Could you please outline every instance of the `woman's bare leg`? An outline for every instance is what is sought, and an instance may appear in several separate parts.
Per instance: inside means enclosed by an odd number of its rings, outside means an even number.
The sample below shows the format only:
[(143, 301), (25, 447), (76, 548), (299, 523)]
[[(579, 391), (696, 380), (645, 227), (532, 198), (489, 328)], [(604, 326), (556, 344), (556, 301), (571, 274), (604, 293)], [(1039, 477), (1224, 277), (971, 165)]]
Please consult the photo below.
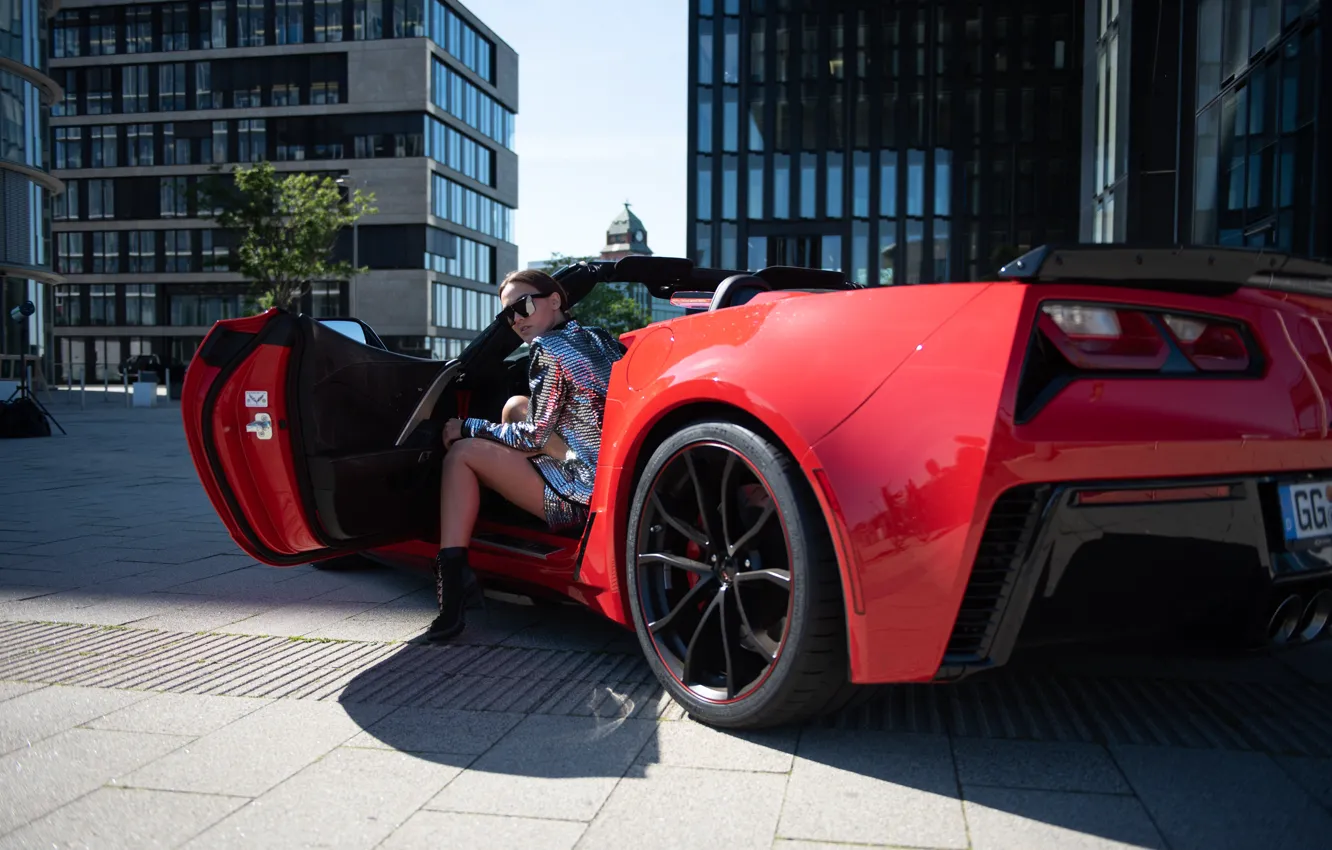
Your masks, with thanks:
[[(526, 420), (528, 415), (529, 397), (520, 395), (511, 397), (505, 405), (502, 415), (502, 422), (507, 423), (521, 422)], [(544, 453), (558, 460), (564, 460), (569, 450), (564, 440), (556, 434), (551, 434), (546, 445), (540, 453)]]
[(441, 548), (468, 547), (479, 509), (480, 485), (486, 485), (514, 504), (540, 518), (545, 518), (544, 503), (544, 481), (528, 459), (527, 454), (486, 439), (470, 438), (457, 441), (447, 450), (443, 462), (441, 485)]

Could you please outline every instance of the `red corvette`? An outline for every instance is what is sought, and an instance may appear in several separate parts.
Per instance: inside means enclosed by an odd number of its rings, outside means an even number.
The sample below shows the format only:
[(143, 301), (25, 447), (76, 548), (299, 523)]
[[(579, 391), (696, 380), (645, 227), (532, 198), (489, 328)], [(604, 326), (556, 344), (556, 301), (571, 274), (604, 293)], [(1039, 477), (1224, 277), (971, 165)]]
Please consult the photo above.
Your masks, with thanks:
[[(635, 631), (662, 685), (696, 717), (720, 726), (756, 727), (798, 720), (843, 705), (862, 683), (949, 681), (1005, 663), (1018, 642), (1182, 632), (1216, 642), (1238, 639), (1288, 643), (1319, 637), (1332, 610), (1332, 265), (1246, 251), (1081, 248), (1036, 250), (1002, 269), (1000, 282), (861, 288), (833, 272), (775, 267), (753, 274), (696, 268), (688, 260), (638, 257), (571, 266), (558, 273), (574, 302), (605, 281), (635, 281), (687, 308), (686, 315), (623, 336), (626, 353), (612, 373), (600, 465), (586, 527), (560, 535), (500, 499), (485, 506), (472, 543), (472, 561), (485, 585), (567, 596)], [(447, 364), (390, 353), (365, 325), (272, 311), (215, 325), (188, 371), (182, 403), (189, 444), (204, 487), (241, 549), (270, 566), (292, 565), (362, 552), (380, 561), (427, 567), (436, 552), (441, 423), (453, 415), (497, 418), (508, 396), (526, 391), (526, 361), (510, 328), (496, 323)]]

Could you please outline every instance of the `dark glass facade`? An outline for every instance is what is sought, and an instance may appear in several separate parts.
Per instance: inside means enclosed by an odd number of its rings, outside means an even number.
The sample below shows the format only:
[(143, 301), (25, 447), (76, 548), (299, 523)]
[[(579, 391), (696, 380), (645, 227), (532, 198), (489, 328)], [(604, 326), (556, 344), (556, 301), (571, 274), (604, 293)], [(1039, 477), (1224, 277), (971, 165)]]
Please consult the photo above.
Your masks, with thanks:
[(99, 2), (62, 10), (54, 19), (50, 55), (64, 95), (55, 107), (49, 157), (68, 188), (53, 201), (55, 265), (68, 281), (53, 294), (61, 378), (116, 381), (118, 364), (134, 354), (155, 353), (165, 361), (187, 361), (212, 322), (253, 312), (248, 285), (227, 269), (235, 238), (212, 226), (193, 193), (212, 167), (265, 161), (334, 177), (375, 194), (380, 213), (366, 219), (340, 240), (335, 253), (371, 270), (348, 283), (317, 284), (298, 309), (317, 315), (361, 314), (393, 348), (420, 355), (457, 353), (478, 329), (448, 308), (456, 287), (489, 309), (498, 267), (517, 263), (511, 234), (517, 183), (513, 141), (517, 57), (458, 4), (441, 0), (198, 0), (160, 3)]
[(852, 280), (870, 284), (917, 283), (975, 278), (993, 272), (996, 258), (1044, 242), (1077, 238), (1082, 1), (820, 2), (813, 0), (690, 0), (690, 253), (700, 265), (755, 269), (778, 263), (841, 270)]
[(1327, 107), (1332, 71), (1327, 51), (1329, 3), (1311, 0), (1199, 0), (1189, 29), (1197, 33), (1193, 56), (1192, 107), (1185, 115), (1193, 130), (1193, 179), (1184, 196), (1191, 199), (1191, 234), (1193, 243), (1274, 248), (1306, 255), (1332, 254), (1327, 171), (1332, 167), (1332, 135)]
[[(48, 137), (50, 108), (59, 93), (47, 70), (48, 4), (43, 0), (10, 0), (0, 18), (0, 54), (7, 62), (0, 72), (0, 310), (0, 379), (17, 379), (26, 363), (36, 373), (49, 376), (52, 320), (50, 285), (60, 279), (52, 274), (50, 244), (50, 196), (61, 184), (51, 176)], [(37, 311), (22, 324), (11, 321), (10, 310), (30, 299)]]
[(1165, 4), (1135, 0), (1085, 0), (1085, 49), (1087, 53), (1083, 137), (1083, 204), (1081, 235), (1085, 241), (1164, 245), (1188, 244), (1264, 248), (1317, 257), (1332, 254), (1332, 67), (1326, 44), (1332, 21), (1332, 3), (1318, 0), (1201, 0)]

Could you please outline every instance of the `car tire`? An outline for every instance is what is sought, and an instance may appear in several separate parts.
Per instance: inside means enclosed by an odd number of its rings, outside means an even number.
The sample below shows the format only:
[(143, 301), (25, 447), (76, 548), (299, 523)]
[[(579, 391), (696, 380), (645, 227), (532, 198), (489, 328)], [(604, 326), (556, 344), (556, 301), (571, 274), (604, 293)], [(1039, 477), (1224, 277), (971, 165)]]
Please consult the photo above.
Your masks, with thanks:
[[(655, 449), (638, 479), (629, 516), (626, 579), (633, 624), (648, 662), (661, 684), (689, 715), (704, 723), (723, 728), (752, 729), (800, 722), (844, 706), (859, 689), (850, 686), (845, 609), (838, 566), (828, 529), (809, 484), (791, 457), (771, 440), (742, 425), (723, 421), (704, 421), (683, 428)], [(737, 519), (706, 549), (677, 528), (702, 536), (706, 534), (671, 515), (667, 505), (688, 504), (689, 485), (674, 483), (683, 462), (699, 506), (712, 503), (703, 494), (702, 480), (718, 481), (718, 507), (744, 501), (755, 499), (754, 482), (765, 488), (767, 496), (737, 511)], [(662, 561), (658, 548), (673, 546), (699, 554), (686, 572)], [(744, 537), (736, 523), (743, 511), (760, 511), (759, 530), (741, 549), (731, 548)], [(702, 661), (689, 665), (691, 651), (721, 658), (722, 678), (702, 676)], [(782, 603), (787, 606), (779, 640), (772, 638), (774, 628), (754, 625), (765, 609), (774, 618)], [(773, 556), (779, 540), (786, 546), (787, 598), (780, 598), (780, 558)], [(740, 680), (775, 652), (775, 657), (742, 692)], [(699, 571), (719, 552), (723, 563), (709, 579)], [(720, 603), (702, 601), (710, 591), (697, 585), (717, 586)], [(700, 507), (694, 522), (707, 526), (705, 511)], [(698, 649), (714, 630), (711, 650)], [(736, 480), (752, 482), (742, 487), (730, 486)], [(699, 601), (682, 598), (697, 593)]]

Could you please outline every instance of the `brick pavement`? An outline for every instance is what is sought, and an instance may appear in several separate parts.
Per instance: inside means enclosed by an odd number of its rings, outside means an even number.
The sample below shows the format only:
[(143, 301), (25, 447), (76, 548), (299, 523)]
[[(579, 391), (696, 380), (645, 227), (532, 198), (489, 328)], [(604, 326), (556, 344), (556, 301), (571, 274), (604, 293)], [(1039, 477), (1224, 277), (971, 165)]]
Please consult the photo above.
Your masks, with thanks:
[(237, 551), (211, 510), (189, 463), (175, 407), (145, 410), (64, 401), (52, 407), (71, 435), (36, 441), (0, 441), (0, 848), (50, 846), (598, 847), (623, 845), (760, 847), (893, 846), (947, 848), (1324, 846), (1332, 832), (1332, 643), (1275, 659), (1132, 658), (1080, 654), (1030, 658), (999, 677), (951, 688), (890, 687), (861, 709), (806, 728), (736, 736), (690, 722), (657, 688), (628, 634), (577, 609), (539, 609), (495, 603), (450, 647), (408, 644), (431, 619), (431, 595), (423, 577), (380, 570), (337, 572), (262, 567)]

